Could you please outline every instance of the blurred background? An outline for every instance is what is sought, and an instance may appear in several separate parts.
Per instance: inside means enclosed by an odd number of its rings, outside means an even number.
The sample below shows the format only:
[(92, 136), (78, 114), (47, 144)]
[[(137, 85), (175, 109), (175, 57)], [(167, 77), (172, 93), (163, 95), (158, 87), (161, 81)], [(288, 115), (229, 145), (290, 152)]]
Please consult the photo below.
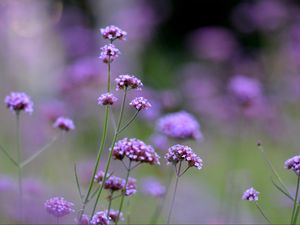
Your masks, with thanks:
[[(171, 144), (180, 143), (189, 145), (203, 158), (204, 166), (201, 171), (192, 169), (181, 178), (174, 209), (173, 223), (194, 224), (264, 223), (264, 219), (256, 209), (254, 204), (241, 200), (242, 192), (253, 185), (260, 193), (260, 205), (274, 223), (287, 223), (290, 218), (292, 203), (271, 184), (271, 172), (265, 163), (256, 145), (260, 140), (268, 157), (291, 191), (295, 191), (296, 177), (293, 173), (284, 169), (284, 161), (294, 155), (299, 154), (300, 116), (300, 4), (295, 0), (265, 0), (255, 1), (229, 0), (225, 1), (135, 0), (50, 0), (0, 0), (0, 98), (4, 99), (11, 91), (23, 91), (30, 95), (34, 103), (34, 112), (31, 117), (22, 113), (21, 124), (23, 157), (27, 158), (59, 133), (51, 126), (56, 117), (62, 115), (70, 117), (75, 121), (76, 130), (64, 135), (25, 169), (24, 179), (26, 222), (31, 223), (57, 223), (45, 211), (43, 203), (51, 196), (62, 196), (75, 203), (76, 209), (80, 209), (80, 200), (77, 192), (73, 167), (76, 162), (83, 187), (87, 188), (100, 140), (105, 110), (97, 105), (97, 98), (105, 89), (107, 67), (99, 59), (100, 47), (107, 43), (101, 36), (99, 29), (112, 24), (128, 32), (127, 40), (115, 43), (122, 53), (112, 64), (112, 77), (122, 74), (134, 74), (142, 79), (145, 87), (141, 93), (130, 92), (130, 96), (143, 95), (151, 101), (152, 108), (142, 113), (137, 121), (121, 137), (136, 137), (154, 145), (161, 157), (161, 167), (142, 165), (132, 175), (138, 179), (138, 193), (130, 199), (130, 224), (148, 224), (160, 200), (143, 195), (142, 180), (153, 176), (166, 186), (170, 170), (165, 164), (164, 155)], [(169, 139), (158, 132), (155, 125), (157, 120), (166, 113), (186, 111), (197, 117), (204, 137), (202, 141), (178, 141)], [(14, 223), (19, 220), (16, 208), (16, 170), (1, 153), (0, 162), (0, 223)], [(0, 107), (0, 143), (15, 156), (16, 136), (15, 116), (2, 103)], [(125, 176), (120, 162), (113, 162), (112, 169), (116, 175)], [(158, 221), (164, 223), (169, 207), (169, 194), (162, 215)], [(63, 218), (61, 223), (73, 223), (75, 214)], [(106, 203), (104, 197), (99, 208), (104, 210)], [(127, 119), (134, 112), (128, 108), (126, 114)], [(107, 150), (100, 167), (105, 167)], [(112, 112), (117, 115), (119, 105)]]

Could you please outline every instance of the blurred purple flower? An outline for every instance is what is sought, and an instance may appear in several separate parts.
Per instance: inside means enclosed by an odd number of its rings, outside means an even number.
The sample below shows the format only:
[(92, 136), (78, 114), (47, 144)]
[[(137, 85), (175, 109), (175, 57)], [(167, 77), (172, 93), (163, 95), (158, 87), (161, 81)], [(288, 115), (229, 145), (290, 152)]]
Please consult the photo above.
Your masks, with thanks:
[(126, 37), (127, 33), (119, 28), (113, 25), (111, 25), (99, 30), (101, 33), (103, 37), (103, 38), (108, 39), (112, 41), (116, 40), (117, 39), (122, 40), (126, 40)]
[(140, 90), (143, 86), (141, 80), (136, 77), (132, 75), (119, 75), (115, 80), (117, 87), (116, 85), (116, 90), (122, 90), (126, 88), (135, 89)]
[(90, 222), (91, 225), (108, 225), (109, 223), (109, 218), (107, 217), (107, 213), (103, 211), (98, 211), (100, 212), (96, 212), (96, 213), (92, 218)]
[(157, 179), (153, 178), (147, 178), (142, 181), (142, 192), (147, 195), (149, 195), (153, 197), (163, 197), (165, 195), (166, 191), (166, 187), (161, 184)]
[(108, 44), (110, 45), (106, 45), (101, 48), (101, 52), (99, 58), (105, 63), (110, 63), (114, 61), (120, 54), (120, 53), (119, 49), (114, 46), (113, 44)]
[(116, 97), (111, 93), (105, 93), (101, 95), (98, 99), (98, 104), (101, 105), (112, 105), (118, 100), (117, 97)]
[[(119, 213), (120, 212), (113, 209), (110, 209), (109, 214), (109, 216), (108, 214), (110, 220), (114, 222), (115, 222), (119, 221), (118, 216), (118, 214), (120, 217), (120, 220), (123, 221), (124, 221), (124, 217), (122, 212), (121, 211), (120, 216)], [(105, 213), (107, 214), (108, 212), (106, 209)]]
[(163, 135), (159, 134), (155, 134), (151, 136), (150, 139), (151, 142), (155, 147), (156, 148), (160, 150), (167, 150), (169, 146), (169, 142), (167, 137)]
[(75, 128), (75, 126), (72, 120), (68, 118), (64, 117), (58, 117), (54, 123), (53, 126), (54, 128), (58, 128), (62, 130), (67, 131), (74, 130)]
[(89, 225), (89, 216), (85, 214), (83, 214), (79, 220), (79, 222), (77, 218), (76, 222), (77, 224), (82, 225)]
[(291, 169), (292, 170), (299, 176), (300, 176), (300, 155), (296, 155), (298, 156), (295, 156), (285, 161), (285, 168), (289, 170)]
[(46, 201), (44, 205), (48, 213), (56, 217), (62, 217), (67, 215), (74, 211), (72, 207), (74, 206), (74, 204), (65, 200), (63, 197), (53, 197)]
[(125, 196), (130, 196), (136, 193), (136, 180), (135, 178), (129, 177), (128, 180), (125, 193)]
[(132, 100), (129, 104), (129, 105), (133, 107), (137, 110), (139, 111), (144, 110), (146, 110), (150, 108), (151, 106), (150, 102), (145, 98), (143, 97), (136, 97), (136, 98)]
[(247, 189), (243, 194), (242, 198), (243, 200), (252, 201), (258, 201), (258, 197), (260, 193), (256, 191), (252, 186), (251, 188)]
[(21, 112), (19, 111), (24, 111), (30, 114), (33, 112), (33, 103), (28, 95), (22, 92), (11, 92), (10, 95), (6, 96), (5, 99), (5, 103), (8, 108), (12, 111), (14, 111), (17, 113)]

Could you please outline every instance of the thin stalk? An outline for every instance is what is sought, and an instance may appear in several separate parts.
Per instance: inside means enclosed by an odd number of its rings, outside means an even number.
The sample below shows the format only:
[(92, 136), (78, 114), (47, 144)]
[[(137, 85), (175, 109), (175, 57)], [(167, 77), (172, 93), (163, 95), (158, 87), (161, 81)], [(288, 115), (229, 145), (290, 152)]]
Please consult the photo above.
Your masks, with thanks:
[(18, 163), (15, 161), (5, 149), (4, 147), (0, 145), (0, 149), (11, 162), (17, 167), (19, 167)]
[(298, 176), (297, 181), (296, 193), (295, 195), (293, 209), (292, 213), (291, 222), (290, 224), (294, 224), (294, 218), (296, 211), (297, 203), (298, 199), (299, 187), (300, 181), (300, 177), (298, 174), (297, 178)]
[(117, 128), (117, 129), (114, 135), (110, 149), (111, 149), (109, 155), (105, 170), (104, 177), (100, 188), (98, 194), (93, 208), (92, 215), (95, 213), (97, 205), (103, 189), (105, 183), (107, 178), (106, 177), (108, 173), (109, 168), (111, 161), (113, 149), (115, 145), (118, 136), (118, 132), (120, 129), (122, 120), (124, 112), (125, 105), (127, 94), (127, 89), (124, 90), (124, 95), (123, 97), (121, 109), (118, 121)]
[(183, 172), (179, 174), (179, 178), (180, 177), (185, 174), (190, 167), (189, 165)]
[(272, 225), (271, 221), (269, 220), (263, 211), (260, 207), (256, 201), (255, 204), (257, 208), (265, 219), (268, 223)]
[(150, 223), (151, 224), (155, 225), (156, 224), (159, 217), (163, 208), (163, 204), (164, 206), (163, 201), (165, 199), (159, 199), (159, 201), (158, 205), (155, 210), (151, 218)]
[[(179, 178), (179, 177), (176, 173), (176, 180), (175, 187), (171, 203), (171, 206), (168, 216), (167, 224), (169, 225), (170, 224), (172, 212), (175, 201), (175, 199), (177, 191), (178, 184)], [(180, 172), (179, 170), (178, 174)]]
[(108, 198), (109, 198), (109, 202), (107, 212), (107, 216), (109, 219), (109, 216), (111, 208), (113, 197), (114, 192), (112, 190), (111, 192)]
[(126, 191), (126, 189), (128, 182), (129, 177), (131, 169), (131, 162), (130, 160), (127, 172), (125, 184), (122, 195), (120, 204), (118, 212), (118, 217), (116, 218), (119, 218), (115, 221), (115, 225), (117, 225), (119, 221), (120, 215), (123, 205)]
[(124, 130), (134, 121), (138, 114), (140, 110), (137, 110), (131, 119), (118, 131), (118, 135), (119, 134)]
[[(21, 151), (20, 136), (20, 114), (18, 111), (16, 114), (16, 131), (17, 149), (17, 161), (18, 165), (22, 164), (21, 163), (22, 157)], [(22, 181), (22, 168), (19, 166), (18, 167), (18, 186), (19, 194), (20, 208), (21, 222), (23, 225), (23, 198)]]
[(300, 209), (300, 203), (299, 201), (297, 207), (296, 212), (294, 218), (293, 224), (296, 224), (297, 222), (298, 217)]

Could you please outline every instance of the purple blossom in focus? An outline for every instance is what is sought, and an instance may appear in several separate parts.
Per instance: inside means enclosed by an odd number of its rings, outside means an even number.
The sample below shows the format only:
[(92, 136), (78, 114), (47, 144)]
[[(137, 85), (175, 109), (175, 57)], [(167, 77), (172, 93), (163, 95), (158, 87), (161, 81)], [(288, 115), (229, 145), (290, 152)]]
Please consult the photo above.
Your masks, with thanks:
[(299, 176), (300, 176), (300, 155), (296, 155), (298, 156), (295, 156), (285, 161), (285, 168), (289, 170), (291, 169), (292, 170)]
[(106, 180), (104, 185), (104, 189), (107, 189), (113, 191), (118, 191), (124, 189), (125, 183), (126, 181), (123, 179), (119, 177), (115, 176), (112, 176), (110, 177)]
[(125, 36), (126, 38), (127, 33), (119, 28), (113, 25), (111, 25), (104, 28), (100, 29), (101, 35), (102, 33), (103, 38), (108, 39), (112, 41), (114, 41), (116, 39), (122, 40), (126, 40)]
[(258, 201), (258, 197), (260, 193), (256, 191), (252, 186), (251, 188), (247, 189), (243, 194), (242, 198), (243, 200), (252, 201)]
[(182, 112), (171, 113), (160, 118), (157, 123), (157, 130), (169, 137), (177, 139), (200, 139), (202, 138), (202, 134), (200, 130), (200, 126), (196, 119), (190, 114), (184, 111), (180, 111)]
[(143, 86), (141, 80), (136, 77), (132, 75), (119, 75), (115, 80), (117, 87), (116, 85), (116, 90), (124, 90), (126, 88), (141, 90), (141, 89)]
[(21, 112), (19, 111), (24, 111), (30, 114), (33, 112), (33, 103), (28, 95), (22, 92), (11, 92), (10, 95), (6, 96), (5, 99), (5, 103), (7, 107), (8, 108), (12, 111), (14, 111), (17, 113)]
[(98, 99), (98, 104), (101, 105), (112, 105), (119, 99), (116, 97), (111, 93), (104, 93), (103, 95), (102, 93)]
[(120, 54), (120, 52), (118, 48), (116, 48), (113, 44), (109, 44), (107, 45), (106, 45), (101, 48), (101, 52), (99, 58), (105, 63), (110, 63), (114, 61)]
[(166, 159), (168, 164), (175, 164), (175, 165), (183, 160), (188, 162), (188, 166), (191, 167), (195, 167), (200, 170), (202, 167), (203, 166), (202, 159), (198, 156), (193, 151), (190, 147), (183, 145), (177, 144), (172, 146), (168, 149), (168, 153), (165, 155), (165, 159)]
[(96, 213), (92, 218), (90, 222), (91, 225), (108, 225), (109, 223), (109, 218), (107, 217), (107, 213), (103, 211), (98, 211), (100, 212), (96, 212)]
[(57, 118), (53, 125), (54, 128), (58, 128), (62, 130), (67, 131), (74, 130), (75, 128), (75, 126), (72, 120), (68, 118), (64, 117), (60, 117), (58, 118)]
[(133, 107), (137, 110), (139, 111), (144, 110), (146, 110), (150, 108), (151, 106), (151, 104), (146, 98), (142, 97), (137, 97), (131, 101), (129, 105)]
[(130, 196), (136, 193), (137, 189), (136, 191), (136, 179), (131, 177), (129, 177), (128, 180), (126, 187), (125, 196)]
[(65, 200), (63, 197), (53, 197), (46, 201), (44, 205), (48, 213), (56, 217), (62, 217), (67, 215), (74, 211), (72, 207), (74, 206), (74, 204)]
[(144, 194), (149, 195), (155, 197), (161, 197), (165, 195), (166, 191), (166, 187), (161, 184), (157, 179), (152, 178), (148, 178), (142, 181), (142, 190)]

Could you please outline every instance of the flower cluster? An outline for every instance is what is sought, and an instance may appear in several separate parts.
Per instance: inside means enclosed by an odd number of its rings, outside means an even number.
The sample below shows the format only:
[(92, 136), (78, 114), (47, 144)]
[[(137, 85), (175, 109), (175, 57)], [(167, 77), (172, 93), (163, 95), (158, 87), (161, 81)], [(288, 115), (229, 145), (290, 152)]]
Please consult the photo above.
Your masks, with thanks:
[[(119, 213), (119, 211), (117, 211), (112, 209), (108, 212), (107, 210), (105, 211), (107, 215), (109, 212), (109, 220), (114, 221), (112, 222), (116, 222), (120, 220), (122, 221), (124, 220), (124, 217), (122, 212), (120, 212), (120, 216)], [(118, 214), (120, 218), (119, 220), (118, 216)]]
[(141, 90), (141, 89), (143, 86), (141, 80), (136, 77), (132, 75), (120, 75), (115, 79), (116, 85), (117, 85), (116, 90), (124, 90), (126, 88)]
[(96, 212), (96, 213), (92, 218), (90, 222), (91, 225), (108, 225), (109, 223), (109, 217), (108, 217), (106, 212), (102, 211), (98, 211), (100, 212)]
[(104, 188), (104, 189), (108, 189), (112, 191), (118, 191), (124, 189), (125, 183), (126, 181), (123, 179), (119, 177), (115, 176), (111, 176), (105, 181)]
[(111, 93), (105, 93), (101, 95), (98, 99), (98, 104), (101, 105), (112, 105), (118, 100), (117, 97), (116, 97)]
[(72, 120), (68, 118), (64, 117), (58, 117), (54, 123), (53, 126), (54, 128), (58, 128), (65, 131), (74, 130), (75, 128), (75, 126)]
[(67, 201), (62, 197), (53, 197), (46, 201), (44, 205), (47, 211), (47, 212), (56, 217), (62, 217), (69, 214), (75, 211), (71, 208), (75, 205), (72, 203)]
[(142, 141), (138, 139), (134, 138), (125, 138), (123, 139), (118, 141), (112, 150), (114, 159), (121, 160), (123, 160), (125, 156), (130, 160), (132, 161), (144, 163), (155, 164), (159, 164), (159, 158), (160, 158), (152, 146), (148, 145), (147, 145)]
[(251, 188), (247, 189), (243, 194), (242, 198), (243, 200), (252, 201), (258, 201), (258, 197), (260, 193), (256, 191), (252, 186)]
[(113, 25), (111, 25), (104, 28), (100, 29), (100, 31), (104, 39), (108, 39), (112, 41), (114, 41), (116, 39), (122, 40), (126, 40), (125, 38), (127, 34), (126, 32), (117, 27)]
[(182, 112), (171, 113), (159, 119), (157, 123), (157, 129), (162, 133), (169, 137), (177, 139), (200, 139), (202, 138), (202, 134), (200, 130), (200, 125), (192, 115), (184, 111), (180, 111)]
[(107, 45), (106, 45), (101, 48), (101, 52), (99, 58), (105, 63), (110, 63), (114, 61), (120, 54), (120, 52), (118, 48), (116, 48), (113, 44), (109, 44)]
[(179, 162), (184, 160), (188, 162), (188, 166), (191, 167), (195, 167), (199, 169), (199, 170), (202, 169), (203, 163), (202, 164), (202, 159), (194, 153), (192, 149), (190, 147), (178, 144), (171, 146), (168, 150), (168, 152), (165, 156), (165, 158), (169, 164), (176, 164)]
[(33, 111), (33, 103), (28, 95), (22, 92), (13, 92), (9, 94), (11, 95), (6, 96), (5, 99), (5, 103), (8, 108), (12, 111), (18, 112), (23, 111), (27, 112), (28, 113), (32, 113)]
[(295, 156), (285, 161), (285, 168), (289, 170), (291, 169), (292, 170), (299, 176), (300, 176), (300, 155), (296, 155), (298, 156)]
[(125, 193), (125, 196), (130, 196), (136, 193), (136, 179), (135, 179), (131, 177), (129, 177), (128, 180)]
[(140, 111), (145, 109), (145, 110), (151, 107), (151, 104), (150, 103), (146, 98), (142, 97), (137, 97), (131, 101), (129, 105), (135, 108), (136, 110)]

